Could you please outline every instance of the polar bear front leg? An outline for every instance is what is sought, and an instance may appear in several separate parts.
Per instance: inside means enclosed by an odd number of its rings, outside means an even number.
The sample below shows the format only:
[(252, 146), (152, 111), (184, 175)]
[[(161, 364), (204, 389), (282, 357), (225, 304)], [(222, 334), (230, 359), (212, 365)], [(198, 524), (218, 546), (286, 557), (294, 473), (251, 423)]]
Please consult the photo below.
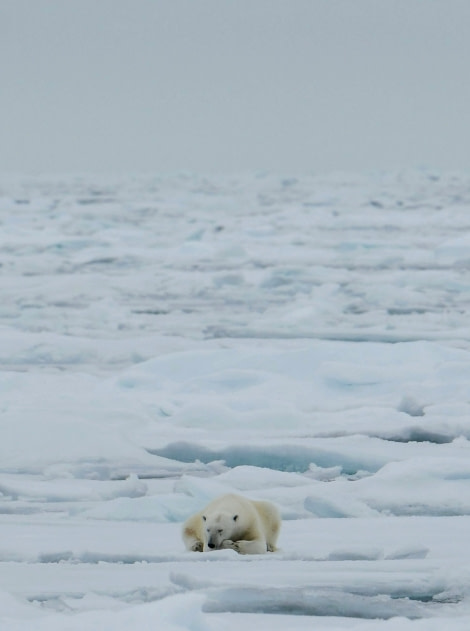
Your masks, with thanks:
[(224, 540), (222, 543), (222, 548), (227, 549), (232, 549), (241, 554), (263, 554), (267, 552), (267, 547), (265, 541), (257, 540), (250, 540), (252, 541), (244, 540), (233, 541), (231, 540)]
[(182, 534), (186, 549), (190, 551), (199, 552), (203, 552), (203, 542), (201, 538), (200, 531), (200, 520), (198, 515), (192, 515), (183, 525)]

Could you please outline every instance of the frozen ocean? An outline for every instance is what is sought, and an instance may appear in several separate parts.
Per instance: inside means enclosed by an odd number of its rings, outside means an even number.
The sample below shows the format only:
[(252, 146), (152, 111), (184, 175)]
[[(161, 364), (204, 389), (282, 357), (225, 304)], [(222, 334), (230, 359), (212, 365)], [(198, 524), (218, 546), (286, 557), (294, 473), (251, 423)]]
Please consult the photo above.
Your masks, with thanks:
[[(407, 170), (403, 172), (283, 176), (262, 173), (207, 177), (185, 173), (162, 176), (0, 176), (0, 631), (252, 631), (256, 630), (469, 631), (470, 619), (470, 175)], [(184, 519), (227, 491), (275, 502), (283, 518), (278, 552), (242, 556), (233, 551), (187, 552), (180, 535)]]

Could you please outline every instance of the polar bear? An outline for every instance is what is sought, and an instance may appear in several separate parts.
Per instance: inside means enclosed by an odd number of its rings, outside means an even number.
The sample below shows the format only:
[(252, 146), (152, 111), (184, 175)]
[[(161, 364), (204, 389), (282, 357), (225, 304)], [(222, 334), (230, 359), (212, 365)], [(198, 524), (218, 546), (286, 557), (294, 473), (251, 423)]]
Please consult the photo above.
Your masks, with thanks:
[(275, 551), (281, 523), (279, 511), (272, 503), (265, 501), (254, 501), (235, 494), (227, 494), (213, 500), (201, 511), (189, 517), (183, 525), (182, 536), (187, 550), (199, 552), (213, 550), (232, 549), (241, 554), (261, 554)]

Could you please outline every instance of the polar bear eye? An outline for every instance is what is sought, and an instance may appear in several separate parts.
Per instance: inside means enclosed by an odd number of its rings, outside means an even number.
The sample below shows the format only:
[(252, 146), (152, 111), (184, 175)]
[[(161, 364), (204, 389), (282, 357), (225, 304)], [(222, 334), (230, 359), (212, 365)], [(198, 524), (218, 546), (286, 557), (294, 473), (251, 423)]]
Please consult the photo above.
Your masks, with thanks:
[(206, 521), (206, 516), (202, 516), (203, 521)]
[(222, 534), (223, 530), (221, 529), (219, 529), (218, 532), (220, 534)]

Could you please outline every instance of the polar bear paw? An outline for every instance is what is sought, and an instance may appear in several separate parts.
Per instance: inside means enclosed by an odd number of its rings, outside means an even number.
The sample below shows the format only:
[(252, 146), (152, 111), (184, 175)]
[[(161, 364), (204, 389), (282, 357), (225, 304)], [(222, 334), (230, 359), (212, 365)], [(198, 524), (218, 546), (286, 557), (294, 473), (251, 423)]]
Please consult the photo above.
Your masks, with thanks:
[(202, 552), (203, 550), (203, 544), (201, 541), (197, 541), (192, 545), (191, 550), (195, 552)]
[(238, 543), (231, 540), (224, 540), (222, 543), (222, 548), (225, 549), (231, 549), (239, 553), (240, 553), (240, 548)]

